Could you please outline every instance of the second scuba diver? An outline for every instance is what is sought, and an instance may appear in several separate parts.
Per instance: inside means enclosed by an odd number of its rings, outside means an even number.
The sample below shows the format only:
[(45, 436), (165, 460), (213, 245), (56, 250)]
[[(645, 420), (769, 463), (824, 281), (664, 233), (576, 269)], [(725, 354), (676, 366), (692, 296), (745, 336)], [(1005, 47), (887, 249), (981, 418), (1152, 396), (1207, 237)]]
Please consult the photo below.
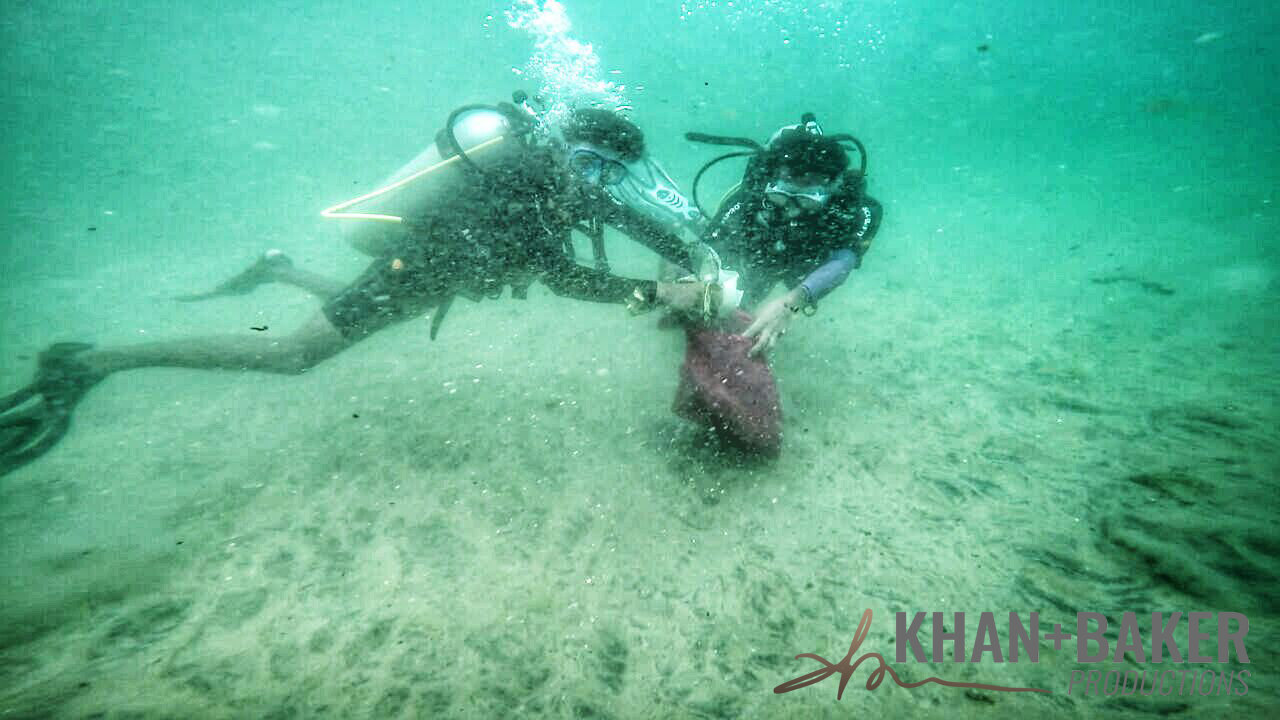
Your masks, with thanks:
[[(817, 301), (844, 282), (866, 253), (883, 214), (879, 203), (865, 194), (866, 153), (861, 143), (848, 135), (825, 135), (811, 114), (806, 114), (799, 124), (783, 127), (763, 147), (752, 140), (692, 133), (685, 136), (694, 141), (748, 148), (714, 158), (694, 177), (693, 194), (696, 203), (698, 182), (711, 165), (733, 157), (750, 157), (743, 180), (728, 194), (704, 235), (706, 248), (696, 276), (709, 290), (699, 304), (681, 307), (702, 313), (685, 324), (686, 351), (673, 408), (678, 415), (712, 430), (716, 436), (741, 450), (764, 457), (776, 457), (782, 448), (782, 411), (775, 379), (767, 363), (758, 355), (773, 348), (795, 313), (813, 314)], [(843, 142), (856, 147), (861, 158), (857, 168), (852, 168)], [(788, 288), (784, 296), (766, 299), (779, 281)], [(755, 316), (733, 311), (740, 302)]]
[[(75, 405), (97, 382), (118, 371), (160, 366), (299, 374), (384, 327), (434, 311), (432, 337), (455, 295), (476, 299), (498, 296), (507, 285), (518, 298), (538, 279), (557, 294), (592, 301), (651, 305), (700, 292), (701, 285), (661, 283), (619, 277), (609, 272), (601, 241), (604, 224), (612, 225), (678, 266), (689, 266), (688, 246), (674, 230), (694, 228), (703, 220), (645, 153), (643, 134), (637, 126), (607, 110), (573, 110), (557, 134), (542, 127), (524, 95), (517, 93), (514, 104), (467, 106), (454, 112), (434, 143), (382, 189), (325, 211), (332, 217), (384, 222), (393, 232), (357, 234), (352, 243), (377, 257), (354, 282), (343, 283), (295, 270), (285, 256), (269, 253), (248, 272), (204, 296), (245, 292), (264, 281), (292, 282), (321, 297), (324, 307), (298, 330), (288, 336), (221, 335), (98, 349), (83, 343), (58, 343), (42, 351), (33, 383), (0, 400), (0, 476), (26, 464), (50, 450), (68, 430)], [(580, 229), (594, 240), (595, 267), (578, 264), (572, 254), (571, 230)]]
[[(722, 145), (739, 145), (750, 149), (721, 156), (704, 166), (694, 184), (694, 198), (701, 173), (724, 158), (747, 156), (751, 158), (741, 182), (721, 204), (703, 239), (723, 257), (726, 265), (740, 271), (739, 287), (743, 293), (743, 307), (754, 313), (754, 320), (743, 333), (755, 340), (751, 355), (771, 349), (786, 330), (791, 318), (798, 313), (813, 314), (818, 301), (844, 282), (852, 270), (860, 266), (884, 215), (881, 203), (866, 194), (866, 151), (860, 142), (848, 135), (825, 135), (812, 114), (805, 114), (800, 123), (780, 128), (763, 148), (752, 140), (688, 133), (689, 140)], [(787, 287), (787, 294), (762, 302), (779, 281)], [(852, 168), (844, 144), (857, 148), (861, 163)]]

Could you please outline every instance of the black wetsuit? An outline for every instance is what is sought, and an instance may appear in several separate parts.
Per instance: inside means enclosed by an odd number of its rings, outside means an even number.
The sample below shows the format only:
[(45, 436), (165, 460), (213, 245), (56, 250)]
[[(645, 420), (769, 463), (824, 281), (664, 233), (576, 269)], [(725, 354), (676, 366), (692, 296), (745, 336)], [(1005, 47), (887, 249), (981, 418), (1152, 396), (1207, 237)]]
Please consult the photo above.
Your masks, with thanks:
[(676, 235), (641, 214), (612, 202), (598, 187), (578, 192), (565, 190), (569, 178), (546, 149), (532, 149), (506, 167), (487, 169), (482, 176), (478, 171), (426, 215), (412, 220), (408, 234), (369, 266), (359, 278), (323, 306), (331, 323), (348, 339), (368, 334), (399, 321), (421, 315), (435, 306), (446, 308), (456, 294), (472, 299), (498, 296), (508, 284), (516, 297), (522, 297), (531, 283), (539, 279), (558, 295), (599, 302), (624, 302), (640, 281), (615, 276), (604, 270), (578, 264), (572, 256), (571, 230), (610, 224), (678, 266), (688, 265), (685, 243)]
[(722, 257), (728, 267), (741, 272), (740, 289), (744, 291), (743, 308), (751, 308), (764, 298), (778, 281), (782, 281), (789, 290), (803, 284), (811, 302), (815, 301), (842, 283), (850, 270), (859, 266), (879, 226), (883, 213), (882, 204), (861, 192), (862, 180), (850, 174), (839, 192), (817, 213), (789, 219), (769, 205), (760, 188), (742, 188), (727, 199), (711, 224), (705, 239)]

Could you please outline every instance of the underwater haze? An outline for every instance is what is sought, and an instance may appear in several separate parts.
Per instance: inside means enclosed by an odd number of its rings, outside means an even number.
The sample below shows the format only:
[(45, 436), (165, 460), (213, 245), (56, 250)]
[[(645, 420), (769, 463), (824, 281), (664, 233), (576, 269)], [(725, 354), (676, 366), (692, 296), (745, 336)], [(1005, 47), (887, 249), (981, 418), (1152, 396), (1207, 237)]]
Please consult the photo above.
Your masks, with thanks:
[[(283, 284), (194, 304), (172, 298), (211, 289), (274, 247), (308, 270), (350, 281), (370, 264), (319, 211), (365, 192), (432, 143), (453, 109), (538, 92), (552, 107), (620, 107), (644, 129), (649, 150), (688, 193), (701, 166), (725, 150), (685, 140), (688, 130), (764, 140), (811, 111), (827, 131), (855, 134), (869, 149), (868, 191), (885, 205), (885, 221), (860, 270), (792, 327), (772, 355), (785, 420), (781, 455), (770, 461), (743, 456), (671, 413), (685, 337), (618, 306), (562, 299), (536, 283), (526, 299), (458, 300), (434, 341), (426, 318), (394, 325), (298, 376), (154, 367), (115, 374), (86, 394), (65, 437), (48, 453), (0, 479), (0, 718), (1269, 718), (1277, 705), (1280, 556), (1280, 91), (1280, 11), (1272, 1), (1194, 2), (669, 1), (171, 3), (11, 2), (2, 17), (5, 212), (0, 217), (0, 395), (30, 383), (41, 350), (60, 341), (111, 347), (193, 335), (290, 332), (317, 312), (316, 299)], [(1076, 629), (1077, 612), (1104, 613), (1114, 649), (1123, 614), (1234, 612), (1248, 616), (1248, 661), (1078, 664), (1073, 640), (1056, 650), (1049, 628)], [(1039, 617), (1039, 662), (895, 662), (895, 614), (966, 612), (969, 648), (981, 614)], [(778, 695), (784, 683), (843, 656), (866, 609), (875, 617), (861, 652), (881, 652), (902, 678), (1050, 690), (1029, 694), (937, 685), (865, 688), (874, 663), (863, 664), (838, 700), (837, 679)], [(1237, 680), (1229, 692), (1085, 693), (1073, 670), (1215, 671)], [(657, 258), (620, 235), (608, 236), (609, 254), (621, 275), (654, 277)], [(709, 169), (697, 191), (712, 206), (742, 175), (735, 159)], [(1186, 619), (1173, 637), (1187, 650)]]

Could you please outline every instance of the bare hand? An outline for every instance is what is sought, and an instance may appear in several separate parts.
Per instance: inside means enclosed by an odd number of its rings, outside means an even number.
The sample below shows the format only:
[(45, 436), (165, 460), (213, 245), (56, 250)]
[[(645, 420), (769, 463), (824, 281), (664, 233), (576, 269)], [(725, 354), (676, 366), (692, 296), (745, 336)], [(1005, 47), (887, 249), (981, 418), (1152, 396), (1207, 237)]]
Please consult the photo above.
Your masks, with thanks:
[(749, 356), (756, 356), (764, 351), (771, 351), (776, 343), (786, 332), (792, 314), (787, 302), (787, 297), (782, 297), (769, 302), (760, 307), (753, 322), (744, 332), (744, 336), (758, 339), (749, 352)]

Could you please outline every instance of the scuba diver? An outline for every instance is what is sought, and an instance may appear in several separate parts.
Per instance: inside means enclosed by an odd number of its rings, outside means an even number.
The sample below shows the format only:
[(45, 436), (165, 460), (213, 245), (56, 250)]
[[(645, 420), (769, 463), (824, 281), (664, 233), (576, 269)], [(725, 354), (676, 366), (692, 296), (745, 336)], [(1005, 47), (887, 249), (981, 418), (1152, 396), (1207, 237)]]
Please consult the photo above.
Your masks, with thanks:
[[(739, 270), (743, 306), (754, 313), (754, 319), (742, 334), (756, 340), (749, 353), (753, 356), (773, 348), (795, 313), (814, 314), (817, 302), (845, 281), (852, 270), (859, 267), (881, 222), (883, 206), (865, 192), (867, 157), (863, 144), (851, 135), (825, 135), (813, 114), (806, 113), (799, 124), (781, 127), (763, 147), (750, 139), (687, 133), (687, 140), (749, 148), (718, 157), (705, 164), (694, 179), (693, 195), (697, 208), (697, 185), (703, 174), (717, 162), (736, 157), (750, 157), (743, 179), (727, 196), (702, 238), (725, 258), (726, 264)], [(779, 281), (789, 289), (786, 295), (761, 303)], [(861, 160), (857, 167), (851, 167), (845, 143), (857, 149)]]
[[(344, 283), (297, 269), (283, 253), (267, 252), (252, 268), (208, 293), (181, 298), (191, 300), (248, 292), (263, 282), (278, 281), (300, 286), (323, 299), (322, 309), (290, 336), (234, 335), (199, 337), (99, 349), (84, 343), (57, 343), (40, 353), (34, 381), (0, 400), (0, 476), (23, 466), (49, 451), (67, 432), (75, 405), (94, 385), (115, 372), (146, 367), (175, 367), (299, 374), (391, 324), (433, 312), (431, 334), (433, 340), (455, 295), (471, 299), (496, 298), (508, 285), (517, 299), (538, 279), (556, 294), (595, 302), (625, 302), (638, 311), (663, 302), (696, 305), (696, 296), (710, 292), (706, 283), (672, 283), (630, 279), (611, 274), (604, 252), (603, 228), (611, 225), (679, 267), (690, 267), (689, 247), (678, 233), (694, 234), (704, 221), (659, 166), (646, 156), (643, 133), (635, 124), (605, 109), (577, 109), (557, 128), (548, 127), (523, 93), (516, 93), (511, 104), (465, 106), (453, 112), (432, 145), (375, 191), (324, 210), (324, 216), (352, 222), (350, 242), (377, 259), (353, 282)], [(576, 229), (591, 237), (595, 263), (590, 267), (575, 262), (571, 232)]]

